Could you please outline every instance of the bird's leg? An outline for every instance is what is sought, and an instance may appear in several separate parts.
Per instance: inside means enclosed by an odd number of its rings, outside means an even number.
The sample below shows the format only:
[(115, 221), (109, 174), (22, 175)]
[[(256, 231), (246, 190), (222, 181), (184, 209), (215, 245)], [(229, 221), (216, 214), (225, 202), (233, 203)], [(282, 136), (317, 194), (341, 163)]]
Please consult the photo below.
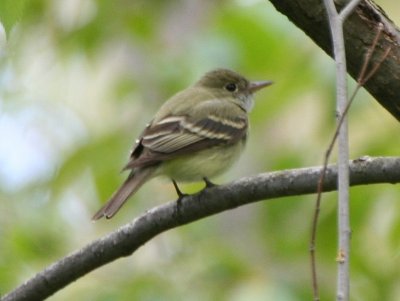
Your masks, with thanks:
[(181, 213), (182, 198), (188, 195), (183, 193), (182, 193), (177, 184), (175, 180), (173, 179), (172, 178), (172, 182), (178, 195), (178, 198), (176, 204), (176, 211), (175, 213), (178, 219), (180, 219)]
[(208, 188), (215, 187), (213, 186), (218, 186), (218, 185), (211, 182), (207, 177), (203, 177), (203, 179), (205, 183), (205, 189)]
[(183, 197), (187, 195), (187, 194), (182, 193), (177, 184), (175, 180), (173, 179), (172, 178), (172, 182), (174, 186), (179, 198), (178, 201), (183, 198)]

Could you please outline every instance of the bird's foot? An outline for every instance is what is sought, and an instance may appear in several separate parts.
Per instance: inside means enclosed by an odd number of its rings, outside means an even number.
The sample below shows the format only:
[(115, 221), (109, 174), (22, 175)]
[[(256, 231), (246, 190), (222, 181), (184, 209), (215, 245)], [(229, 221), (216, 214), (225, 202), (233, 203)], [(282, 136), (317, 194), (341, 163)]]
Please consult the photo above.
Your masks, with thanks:
[(182, 193), (177, 184), (175, 180), (172, 179), (172, 181), (176, 191), (179, 198), (178, 197), (178, 201), (182, 199), (184, 197), (188, 195), (189, 194)]
[(207, 177), (203, 177), (203, 179), (205, 183), (205, 189), (213, 187), (218, 186), (218, 185), (211, 182)]
[(181, 215), (182, 199), (189, 194), (182, 193), (177, 184), (175, 180), (172, 179), (173, 184), (178, 195), (178, 198), (176, 202), (175, 213), (175, 215), (179, 221), (180, 223), (181, 221)]

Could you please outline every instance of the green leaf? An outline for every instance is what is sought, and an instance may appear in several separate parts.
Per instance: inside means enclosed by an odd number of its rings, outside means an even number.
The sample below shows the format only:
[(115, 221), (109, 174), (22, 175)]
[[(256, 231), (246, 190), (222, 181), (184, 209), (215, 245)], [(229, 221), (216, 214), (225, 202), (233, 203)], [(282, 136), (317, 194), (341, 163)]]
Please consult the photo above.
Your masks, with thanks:
[(26, 0), (1, 0), (0, 3), (0, 21), (5, 29), (6, 35), (9, 35), (9, 33), (12, 27), (20, 20), (22, 16), (23, 10)]

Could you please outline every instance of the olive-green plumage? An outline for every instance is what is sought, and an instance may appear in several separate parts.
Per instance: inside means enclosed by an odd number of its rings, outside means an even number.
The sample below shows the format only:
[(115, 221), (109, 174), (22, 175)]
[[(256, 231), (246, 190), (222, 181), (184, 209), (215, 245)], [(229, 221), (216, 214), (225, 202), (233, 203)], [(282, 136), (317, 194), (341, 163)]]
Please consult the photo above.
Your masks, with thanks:
[(163, 175), (174, 181), (197, 181), (218, 175), (231, 166), (236, 160), (244, 147), (248, 130), (248, 113), (252, 107), (254, 92), (271, 84), (271, 81), (255, 82), (250, 82), (239, 74), (227, 69), (216, 69), (205, 74), (198, 82), (173, 96), (163, 104), (152, 120), (146, 127), (137, 140), (129, 161), (124, 169), (132, 170), (127, 179), (104, 206), (93, 216), (94, 221), (103, 217), (110, 218), (115, 214), (131, 195), (137, 191), (143, 183), (156, 176)]

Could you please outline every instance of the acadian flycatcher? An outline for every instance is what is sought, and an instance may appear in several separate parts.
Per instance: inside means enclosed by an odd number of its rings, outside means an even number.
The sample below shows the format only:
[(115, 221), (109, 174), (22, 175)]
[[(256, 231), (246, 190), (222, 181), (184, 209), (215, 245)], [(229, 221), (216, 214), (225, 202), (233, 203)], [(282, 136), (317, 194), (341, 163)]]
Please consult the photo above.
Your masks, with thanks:
[(113, 194), (108, 202), (93, 216), (93, 220), (113, 217), (130, 196), (134, 194), (145, 182), (154, 177), (161, 175), (169, 177), (173, 182), (179, 196), (183, 196), (175, 181), (198, 181), (203, 179), (207, 187), (213, 184), (207, 179), (223, 172), (235, 162), (244, 147), (248, 131), (248, 113), (251, 109), (253, 104), (253, 93), (264, 87), (271, 85), (271, 81), (250, 82), (242, 76), (230, 70), (224, 69), (216, 69), (205, 74), (198, 82), (173, 96), (164, 103), (151, 121), (145, 128), (137, 140), (127, 164), (123, 170), (130, 170), (129, 176), (119, 189)]

